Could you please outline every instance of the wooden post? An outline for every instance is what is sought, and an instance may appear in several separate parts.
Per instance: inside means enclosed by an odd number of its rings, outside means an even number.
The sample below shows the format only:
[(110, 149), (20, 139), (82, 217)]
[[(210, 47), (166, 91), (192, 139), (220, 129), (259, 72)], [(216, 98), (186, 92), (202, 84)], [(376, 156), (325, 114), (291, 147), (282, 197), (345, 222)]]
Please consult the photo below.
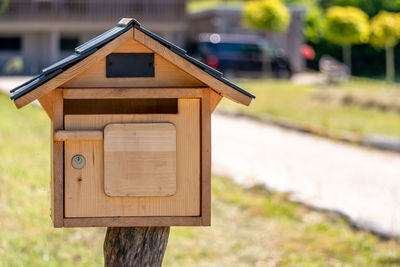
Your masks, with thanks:
[(168, 240), (170, 229), (170, 227), (108, 227), (104, 243), (104, 267), (118, 267), (141, 266), (161, 266)]

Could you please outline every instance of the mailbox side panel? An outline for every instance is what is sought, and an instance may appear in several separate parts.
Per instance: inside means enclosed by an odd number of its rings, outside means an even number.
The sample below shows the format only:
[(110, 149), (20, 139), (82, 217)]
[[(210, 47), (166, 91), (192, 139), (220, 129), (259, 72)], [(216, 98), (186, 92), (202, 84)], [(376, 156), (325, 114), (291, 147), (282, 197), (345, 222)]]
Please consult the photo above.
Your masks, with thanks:
[(204, 89), (203, 93), (203, 97), (201, 100), (201, 160), (201, 219), (202, 217), (201, 225), (206, 226), (211, 226), (211, 120), (210, 89)]
[(55, 141), (54, 135), (56, 130), (62, 130), (64, 127), (63, 104), (63, 98), (61, 89), (54, 90), (54, 95), (53, 118), (51, 130), (52, 131), (51, 136), (51, 217), (53, 221), (54, 227), (63, 227), (64, 207), (64, 194), (63, 190), (64, 170), (64, 142), (60, 141)]

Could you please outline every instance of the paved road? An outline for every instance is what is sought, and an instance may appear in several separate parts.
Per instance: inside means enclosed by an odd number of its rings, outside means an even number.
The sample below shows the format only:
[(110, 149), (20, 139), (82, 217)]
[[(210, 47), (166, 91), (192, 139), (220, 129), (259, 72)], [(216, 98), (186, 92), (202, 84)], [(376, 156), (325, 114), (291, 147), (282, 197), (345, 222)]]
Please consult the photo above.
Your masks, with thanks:
[[(218, 115), (213, 115), (213, 173), (226, 176), (244, 185), (263, 184), (272, 189), (285, 192), (290, 192), (293, 199), (316, 207), (340, 211), (350, 217), (353, 222), (360, 226), (385, 234), (390, 234), (400, 236), (400, 155), (357, 147), (275, 127), (247, 120), (243, 118), (235, 118)], [(9, 90), (25, 81), (27, 77), (0, 78), (0, 90)]]
[(0, 91), (8, 92), (12, 89), (27, 81), (33, 77), (27, 76), (10, 76), (8, 77), (0, 77)]
[(259, 183), (263, 184), (272, 189), (285, 192), (291, 192), (292, 199), (320, 208), (335, 210), (345, 214), (356, 224), (383, 234), (390, 234), (400, 236), (400, 155), (363, 148), (335, 142), (317, 137), (258, 123), (241, 118), (234, 118), (216, 114), (213, 118), (212, 126), (213, 136), (213, 173), (230, 177), (242, 184), (249, 185)]

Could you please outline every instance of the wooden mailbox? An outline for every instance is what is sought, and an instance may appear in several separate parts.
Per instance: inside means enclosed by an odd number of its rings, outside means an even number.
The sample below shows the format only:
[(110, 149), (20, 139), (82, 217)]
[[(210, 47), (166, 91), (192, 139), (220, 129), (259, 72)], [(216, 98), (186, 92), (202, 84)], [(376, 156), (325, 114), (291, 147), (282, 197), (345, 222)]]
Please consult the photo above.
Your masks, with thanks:
[(134, 19), (122, 19), (116, 27), (76, 48), (74, 54), (43, 70), (40, 75), (11, 91), (16, 106), (20, 108), (37, 99), (52, 120), (51, 201), (51, 216), (55, 227), (112, 226), (161, 226), (184, 225), (210, 225), (211, 201), (211, 114), (223, 96), (248, 106), (254, 96), (223, 78), (219, 72), (188, 56), (185, 51), (145, 29)]

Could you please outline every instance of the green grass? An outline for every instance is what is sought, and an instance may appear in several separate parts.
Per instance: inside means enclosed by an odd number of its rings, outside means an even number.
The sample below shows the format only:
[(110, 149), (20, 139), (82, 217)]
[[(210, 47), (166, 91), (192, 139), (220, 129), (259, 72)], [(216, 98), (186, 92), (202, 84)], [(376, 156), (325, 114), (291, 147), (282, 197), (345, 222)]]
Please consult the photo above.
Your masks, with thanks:
[[(285, 195), (267, 191), (259, 187), (245, 189), (225, 178), (213, 177), (213, 227), (176, 227), (172, 228), (165, 259), (165, 266), (332, 266), (395, 266), (400, 264), (400, 242), (395, 240), (384, 241), (365, 231), (356, 231), (340, 216), (315, 211), (289, 201)], [(52, 229), (49, 214), (49, 121), (41, 109), (31, 105), (17, 112), (6, 96), (0, 95), (0, 185), (0, 266), (99, 266), (103, 265), (102, 244), (105, 233), (105, 228)]]
[[(221, 8), (242, 7), (245, 5), (248, 0), (189, 0), (187, 4), (188, 11), (191, 12), (196, 12), (209, 9), (223, 7)], [(289, 5), (296, 6), (306, 6), (313, 5), (315, 1), (313, 0), (286, 0), (282, 1)]]
[(242, 0), (230, 0), (226, 1), (216, 0), (191, 0), (190, 2), (189, 0), (187, 7), (189, 12), (196, 12), (214, 8), (222, 7), (226, 8), (233, 7), (242, 7), (246, 1)]
[(281, 80), (238, 80), (237, 82), (240, 86), (256, 95), (257, 97), (249, 107), (245, 107), (226, 100), (222, 101), (221, 109), (238, 111), (258, 115), (267, 114), (273, 117), (314, 127), (326, 129), (336, 132), (348, 131), (363, 134), (383, 134), (395, 136), (400, 136), (400, 105), (400, 87), (383, 82), (364, 79), (355, 79), (350, 82), (334, 86), (313, 86), (295, 85), (291, 81)]

